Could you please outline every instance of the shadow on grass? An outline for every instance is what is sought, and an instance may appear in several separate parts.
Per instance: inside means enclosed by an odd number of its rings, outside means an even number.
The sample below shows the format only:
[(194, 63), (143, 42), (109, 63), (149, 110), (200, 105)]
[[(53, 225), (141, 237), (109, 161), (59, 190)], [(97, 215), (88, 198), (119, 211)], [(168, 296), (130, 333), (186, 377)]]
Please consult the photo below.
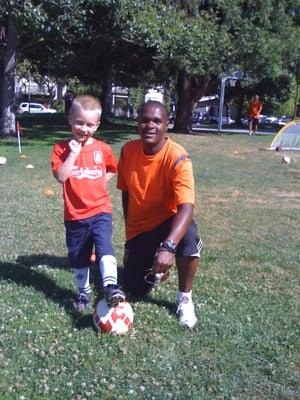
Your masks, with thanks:
[(19, 256), (16, 261), (22, 265), (28, 268), (38, 267), (41, 266), (45, 265), (54, 268), (65, 269), (69, 269), (68, 257), (58, 257), (53, 255), (45, 254), (33, 254), (29, 256)]
[(19, 285), (33, 288), (38, 291), (42, 292), (46, 296), (52, 301), (62, 306), (71, 317), (74, 325), (77, 329), (81, 329), (93, 327), (96, 330), (93, 323), (92, 308), (90, 314), (83, 314), (77, 311), (74, 307), (74, 302), (76, 294), (73, 290), (60, 287), (52, 278), (43, 273), (45, 267), (66, 268), (66, 258), (45, 255), (41, 254), (42, 255), (23, 256), (19, 256), (16, 263), (10, 263), (0, 262), (0, 279), (10, 282), (14, 282)]
[(149, 294), (150, 295), (142, 296), (130, 296), (129, 299), (130, 303), (140, 303), (140, 302), (157, 305), (158, 306), (167, 309), (170, 314), (174, 315), (174, 313), (176, 309), (175, 303), (170, 302), (165, 300), (157, 299)]
[(50, 299), (56, 303), (60, 304), (65, 308), (67, 312), (73, 314), (73, 306), (70, 298), (74, 298), (74, 292), (71, 290), (62, 288), (58, 286), (54, 280), (47, 276), (43, 273), (43, 269), (36, 268), (32, 268), (28, 265), (17, 263), (10, 263), (0, 262), (0, 279), (14, 282), (23, 286), (33, 287), (35, 289), (42, 292)]
[[(93, 319), (93, 306), (84, 313), (77, 312), (74, 306), (74, 302), (76, 294), (73, 290), (60, 287), (55, 280), (48, 276), (44, 272), (45, 268), (69, 269), (67, 257), (58, 257), (46, 254), (35, 254), (28, 256), (19, 256), (15, 263), (0, 262), (0, 279), (10, 282), (14, 282), (19, 285), (33, 288), (38, 291), (42, 292), (49, 300), (62, 306), (71, 317), (74, 325), (78, 329), (92, 328), (96, 331)], [(175, 303), (155, 298), (150, 295), (142, 297), (133, 296), (129, 297), (129, 301), (133, 303), (143, 302), (157, 305), (157, 306), (166, 308), (173, 315), (175, 310)], [(103, 297), (103, 293), (99, 286), (99, 282), (101, 282), (99, 268), (94, 264), (91, 268), (91, 282), (95, 288), (95, 304)], [(118, 270), (119, 283), (122, 285), (123, 281), (123, 267), (119, 265)]]

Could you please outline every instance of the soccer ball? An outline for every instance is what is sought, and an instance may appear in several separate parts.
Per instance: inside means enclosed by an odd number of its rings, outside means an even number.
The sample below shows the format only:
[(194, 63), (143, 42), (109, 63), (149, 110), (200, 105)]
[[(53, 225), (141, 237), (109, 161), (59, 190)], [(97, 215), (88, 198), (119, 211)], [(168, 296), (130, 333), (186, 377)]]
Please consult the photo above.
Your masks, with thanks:
[(96, 327), (100, 332), (114, 334), (126, 334), (133, 324), (133, 311), (131, 305), (127, 301), (121, 302), (117, 306), (112, 306), (108, 305), (105, 299), (101, 299), (98, 303), (95, 308), (93, 316), (94, 323)]
[(0, 165), (4, 165), (8, 162), (7, 161), (6, 157), (1, 156), (0, 159)]

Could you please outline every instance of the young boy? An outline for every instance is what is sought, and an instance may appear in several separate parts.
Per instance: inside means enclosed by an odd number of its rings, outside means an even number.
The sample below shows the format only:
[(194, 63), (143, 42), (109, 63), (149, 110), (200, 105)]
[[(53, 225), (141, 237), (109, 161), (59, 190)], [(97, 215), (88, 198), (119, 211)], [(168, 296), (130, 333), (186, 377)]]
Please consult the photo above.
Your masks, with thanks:
[(107, 189), (107, 183), (117, 172), (117, 163), (110, 146), (101, 141), (96, 140), (93, 136), (99, 126), (102, 108), (98, 100), (91, 96), (84, 96), (75, 97), (69, 112), (68, 121), (74, 137), (58, 143), (54, 146), (51, 158), (51, 164), (54, 177), (63, 185), (64, 207), (64, 218), (66, 230), (66, 241), (68, 249), (68, 255), (71, 266), (74, 270), (78, 293), (75, 306), (78, 311), (84, 310), (90, 304), (90, 260), (93, 248), (95, 246), (96, 257), (99, 267), (106, 299), (109, 304), (114, 305), (125, 300), (125, 295), (117, 283), (117, 265), (112, 245), (112, 208)]
[[(201, 252), (202, 246), (193, 218), (194, 198), (194, 180), (191, 159), (184, 148), (167, 137), (168, 115), (166, 109), (160, 102), (151, 101), (142, 105), (138, 118), (138, 129), (141, 139), (128, 142), (122, 149), (119, 164), (118, 187), (122, 192), (122, 198), (125, 221), (126, 237), (124, 260), (124, 273), (125, 289), (133, 295), (145, 295), (151, 291), (154, 285), (152, 276), (168, 273), (169, 268), (176, 262), (178, 275), (177, 314), (180, 324), (191, 329), (196, 325), (197, 320), (192, 299), (192, 287)], [(153, 268), (149, 277), (149, 267)]]

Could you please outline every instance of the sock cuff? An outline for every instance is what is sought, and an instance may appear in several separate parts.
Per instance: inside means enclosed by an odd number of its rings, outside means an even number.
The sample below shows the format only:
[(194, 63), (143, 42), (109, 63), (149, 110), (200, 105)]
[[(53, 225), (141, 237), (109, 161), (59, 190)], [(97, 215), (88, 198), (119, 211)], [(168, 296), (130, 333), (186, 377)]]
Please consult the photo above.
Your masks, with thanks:
[(102, 283), (105, 288), (107, 286), (111, 284), (117, 285), (117, 263), (116, 258), (112, 255), (105, 255), (101, 257), (100, 262), (100, 273), (102, 277)]
[(105, 266), (108, 265), (109, 262), (111, 265), (117, 265), (117, 262), (115, 256), (111, 255), (105, 255), (101, 257), (100, 262), (100, 267), (101, 265)]
[(192, 295), (192, 290), (188, 291), (190, 292), (185, 292), (177, 291), (177, 300), (179, 300), (183, 297), (188, 297), (186, 298), (191, 299)]

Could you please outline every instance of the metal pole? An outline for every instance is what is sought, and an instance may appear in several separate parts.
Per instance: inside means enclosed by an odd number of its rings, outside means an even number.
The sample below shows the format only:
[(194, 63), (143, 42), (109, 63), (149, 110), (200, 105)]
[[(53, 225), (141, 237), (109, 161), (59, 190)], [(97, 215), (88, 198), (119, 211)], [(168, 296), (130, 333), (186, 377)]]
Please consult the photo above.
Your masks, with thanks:
[(18, 121), (16, 124), (17, 132), (18, 142), (19, 154), (23, 153), (22, 152), (21, 148), (21, 144), (20, 129), (20, 125)]
[(299, 85), (300, 87), (299, 83), (297, 83), (296, 94), (295, 100), (294, 111), (293, 119), (295, 120), (297, 117), (298, 107), (298, 103), (299, 89)]
[(28, 72), (28, 110), (30, 115), (31, 111), (30, 108), (31, 94), (30, 78), (30, 72)]
[(218, 128), (218, 132), (220, 133), (222, 129), (222, 123), (223, 111), (224, 101), (225, 83), (227, 78), (226, 77), (222, 77), (221, 82), (221, 91), (220, 95), (219, 110)]

